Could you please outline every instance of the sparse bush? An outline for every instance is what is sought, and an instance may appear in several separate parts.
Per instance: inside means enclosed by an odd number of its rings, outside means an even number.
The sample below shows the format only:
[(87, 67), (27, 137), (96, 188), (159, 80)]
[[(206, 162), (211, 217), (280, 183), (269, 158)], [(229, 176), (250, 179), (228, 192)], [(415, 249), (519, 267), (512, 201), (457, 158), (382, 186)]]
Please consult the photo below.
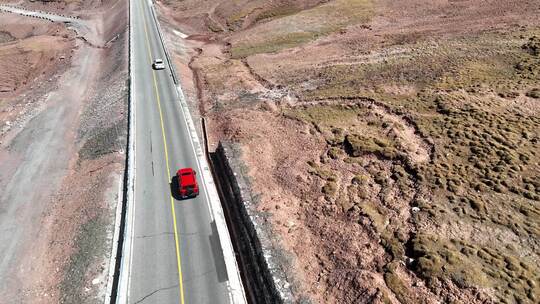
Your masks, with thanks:
[(332, 181), (329, 181), (323, 186), (322, 191), (327, 199), (334, 197), (337, 191), (337, 186), (336, 182)]
[(327, 153), (330, 158), (334, 159), (338, 159), (343, 155), (343, 151), (340, 149), (336, 147), (331, 147), (328, 151)]
[(354, 184), (359, 185), (364, 185), (368, 182), (369, 178), (367, 176), (363, 175), (356, 175), (352, 180), (351, 182)]
[(414, 303), (418, 301), (409, 291), (409, 289), (399, 277), (396, 272), (397, 265), (391, 263), (387, 268), (384, 274), (384, 279), (386, 284), (392, 291), (396, 296), (400, 303)]
[(395, 147), (389, 141), (362, 136), (362, 135), (353, 134), (345, 136), (345, 143), (346, 150), (351, 156), (356, 157), (360, 156), (364, 154), (373, 154), (390, 159), (396, 159), (399, 154)]
[(540, 89), (536, 88), (531, 90), (526, 93), (526, 96), (537, 99), (540, 99)]
[(308, 165), (311, 167), (308, 170), (309, 173), (319, 177), (320, 178), (324, 180), (330, 180), (335, 179), (335, 177), (334, 173), (330, 170), (323, 168), (313, 161), (308, 161)]

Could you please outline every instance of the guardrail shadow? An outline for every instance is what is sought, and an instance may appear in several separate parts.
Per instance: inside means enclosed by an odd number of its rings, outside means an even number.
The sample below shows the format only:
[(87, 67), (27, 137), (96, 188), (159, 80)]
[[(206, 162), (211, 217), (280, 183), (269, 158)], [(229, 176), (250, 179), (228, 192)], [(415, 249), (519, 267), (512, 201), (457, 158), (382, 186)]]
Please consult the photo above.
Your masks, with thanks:
[(228, 281), (228, 276), (221, 245), (218, 232), (217, 231), (216, 222), (212, 220), (211, 224), (212, 234), (209, 236), (209, 240), (213, 257), (218, 281), (221, 283), (227, 281)]

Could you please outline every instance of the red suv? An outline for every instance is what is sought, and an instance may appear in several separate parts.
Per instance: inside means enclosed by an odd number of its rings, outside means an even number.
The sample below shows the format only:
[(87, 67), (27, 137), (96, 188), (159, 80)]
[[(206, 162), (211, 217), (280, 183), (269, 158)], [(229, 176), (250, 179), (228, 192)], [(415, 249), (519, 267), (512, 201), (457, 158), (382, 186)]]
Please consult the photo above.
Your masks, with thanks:
[(177, 171), (178, 185), (178, 191), (181, 197), (182, 198), (195, 197), (199, 194), (199, 190), (198, 185), (196, 179), (196, 172), (191, 168), (183, 168)]

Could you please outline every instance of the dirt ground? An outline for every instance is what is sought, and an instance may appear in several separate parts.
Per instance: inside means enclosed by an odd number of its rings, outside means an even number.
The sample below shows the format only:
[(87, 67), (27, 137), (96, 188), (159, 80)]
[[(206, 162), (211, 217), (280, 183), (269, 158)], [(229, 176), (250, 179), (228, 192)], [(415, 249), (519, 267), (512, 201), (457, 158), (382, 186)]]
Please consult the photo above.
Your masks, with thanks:
[(26, 98), (20, 98), (22, 93), (39, 89), (36, 84), (43, 83), (50, 88), (53, 77), (57, 71), (61, 72), (66, 70), (71, 61), (71, 51), (75, 46), (73, 34), (62, 26), (39, 20), (31, 20), (11, 14), (2, 13), (0, 19), (2, 23), (2, 31), (0, 37), (0, 55), (2, 59), (0, 63), (0, 87), (0, 96), (1, 100), (0, 121), (2, 121), (2, 134), (8, 131), (16, 118), (22, 116), (28, 107), (20, 104), (33, 102)]
[(163, 0), (157, 3), (189, 101), (208, 122), (211, 144), (224, 139), (240, 145), (254, 190), (260, 194), (258, 207), (269, 214), (268, 219), (295, 266), (290, 270), (298, 301), (329, 303), (537, 303), (539, 298), (540, 158), (537, 147), (540, 136), (539, 104), (540, 100), (540, 8), (537, 1), (399, 1), (341, 0), (321, 1), (253, 0), (190, 1)]
[[(21, 1), (16, 4), (27, 8), (81, 17), (95, 30), (83, 38), (65, 25), (6, 13), (0, 14), (0, 129), (0, 198), (2, 231), (10, 231), (9, 237), (2, 238), (0, 272), (0, 298), (2, 303), (96, 303), (104, 300), (111, 246), (112, 229), (123, 171), (126, 133), (127, 26), (126, 5), (124, 1), (97, 1), (93, 2), (59, 1), (43, 3)], [(88, 40), (96, 41), (102, 45), (90, 45)]]

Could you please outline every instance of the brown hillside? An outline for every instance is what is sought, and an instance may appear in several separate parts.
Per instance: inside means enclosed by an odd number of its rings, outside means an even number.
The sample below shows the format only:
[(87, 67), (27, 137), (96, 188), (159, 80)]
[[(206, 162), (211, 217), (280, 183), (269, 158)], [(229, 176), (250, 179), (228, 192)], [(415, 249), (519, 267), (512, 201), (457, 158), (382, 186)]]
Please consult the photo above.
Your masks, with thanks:
[[(238, 143), (255, 191), (260, 194), (259, 209), (270, 214), (268, 220), (294, 262), (291, 271), (299, 299), (309, 299), (315, 303), (517, 303), (534, 303), (539, 300), (540, 172), (538, 143), (540, 139), (540, 37), (540, 7), (537, 1), (396, 1), (344, 0), (322, 1), (169, 1), (159, 2), (171, 46), (177, 51), (176, 60), (189, 96), (209, 122), (212, 143), (225, 139)], [(190, 35), (185, 41), (174, 30)]]

